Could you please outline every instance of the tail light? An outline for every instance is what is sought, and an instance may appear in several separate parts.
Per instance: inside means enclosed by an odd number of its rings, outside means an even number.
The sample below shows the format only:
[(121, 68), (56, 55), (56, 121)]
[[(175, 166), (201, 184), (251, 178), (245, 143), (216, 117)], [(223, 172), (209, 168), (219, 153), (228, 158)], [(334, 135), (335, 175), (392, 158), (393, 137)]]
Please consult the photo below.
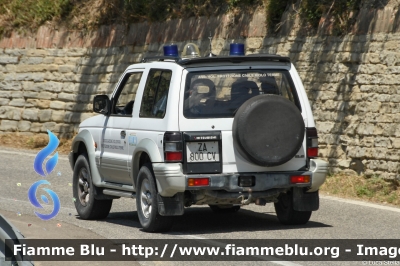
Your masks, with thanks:
[(307, 128), (306, 132), (307, 140), (307, 157), (310, 158), (314, 158), (318, 156), (318, 136), (316, 128)]
[(310, 176), (306, 175), (305, 176), (301, 175), (297, 175), (299, 176), (290, 176), (290, 182), (294, 184), (301, 183), (309, 183), (310, 181)]
[(202, 186), (209, 186), (209, 178), (189, 178), (188, 181), (188, 185), (189, 187)]
[(180, 132), (166, 132), (164, 135), (164, 158), (165, 162), (182, 162), (183, 158), (183, 151), (182, 136)]

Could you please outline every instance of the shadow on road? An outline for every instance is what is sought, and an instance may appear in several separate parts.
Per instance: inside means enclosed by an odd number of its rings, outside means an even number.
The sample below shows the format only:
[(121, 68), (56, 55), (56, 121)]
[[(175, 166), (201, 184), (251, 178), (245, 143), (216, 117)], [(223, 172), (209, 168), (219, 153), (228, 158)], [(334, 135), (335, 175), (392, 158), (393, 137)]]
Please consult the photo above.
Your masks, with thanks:
[[(187, 208), (184, 215), (175, 217), (174, 225), (171, 230), (172, 231), (188, 234), (208, 234), (217, 233), (238, 232), (261, 231), (284, 230), (308, 228), (316, 228), (333, 227), (330, 225), (312, 221), (313, 217), (311, 215), (311, 220), (305, 225), (290, 226), (282, 225), (278, 220), (274, 212), (255, 212), (250, 210), (242, 209), (235, 213), (214, 213), (209, 207), (198, 207), (194, 208)], [(102, 222), (112, 223), (129, 227), (141, 228), (136, 211), (131, 212), (113, 212)]]

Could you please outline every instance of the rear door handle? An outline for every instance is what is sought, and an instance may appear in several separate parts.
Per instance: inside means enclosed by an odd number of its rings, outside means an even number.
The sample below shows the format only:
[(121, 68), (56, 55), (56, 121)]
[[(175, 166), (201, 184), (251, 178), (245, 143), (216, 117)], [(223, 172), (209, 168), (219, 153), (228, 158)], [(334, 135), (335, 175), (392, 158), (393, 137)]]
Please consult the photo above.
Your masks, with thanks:
[(126, 131), (124, 130), (120, 132), (121, 137), (124, 138), (126, 137)]

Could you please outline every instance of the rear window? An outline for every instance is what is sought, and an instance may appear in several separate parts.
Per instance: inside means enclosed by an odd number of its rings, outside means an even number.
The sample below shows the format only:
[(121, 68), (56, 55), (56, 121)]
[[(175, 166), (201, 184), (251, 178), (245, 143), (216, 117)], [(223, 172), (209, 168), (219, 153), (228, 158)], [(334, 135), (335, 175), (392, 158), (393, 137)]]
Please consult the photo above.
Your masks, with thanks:
[(234, 117), (237, 110), (244, 102), (253, 97), (262, 94), (273, 94), (282, 96), (294, 103), (300, 110), (300, 106), (295, 88), (288, 71), (282, 70), (244, 70), (242, 71), (233, 71), (197, 72), (188, 73), (185, 87), (184, 106), (184, 117), (189, 118)]

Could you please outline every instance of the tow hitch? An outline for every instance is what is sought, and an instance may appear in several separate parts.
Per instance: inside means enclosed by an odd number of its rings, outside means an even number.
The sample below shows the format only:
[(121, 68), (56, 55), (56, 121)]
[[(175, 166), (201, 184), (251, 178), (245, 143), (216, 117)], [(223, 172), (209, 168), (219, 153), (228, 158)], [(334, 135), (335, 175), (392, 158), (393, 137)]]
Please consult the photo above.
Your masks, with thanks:
[(241, 199), (241, 203), (242, 207), (244, 205), (249, 205), (252, 201), (253, 197), (252, 196), (252, 191), (249, 187), (246, 192), (250, 193), (248, 194), (248, 198), (246, 200), (244, 195), (241, 195), (237, 198), (240, 199)]

